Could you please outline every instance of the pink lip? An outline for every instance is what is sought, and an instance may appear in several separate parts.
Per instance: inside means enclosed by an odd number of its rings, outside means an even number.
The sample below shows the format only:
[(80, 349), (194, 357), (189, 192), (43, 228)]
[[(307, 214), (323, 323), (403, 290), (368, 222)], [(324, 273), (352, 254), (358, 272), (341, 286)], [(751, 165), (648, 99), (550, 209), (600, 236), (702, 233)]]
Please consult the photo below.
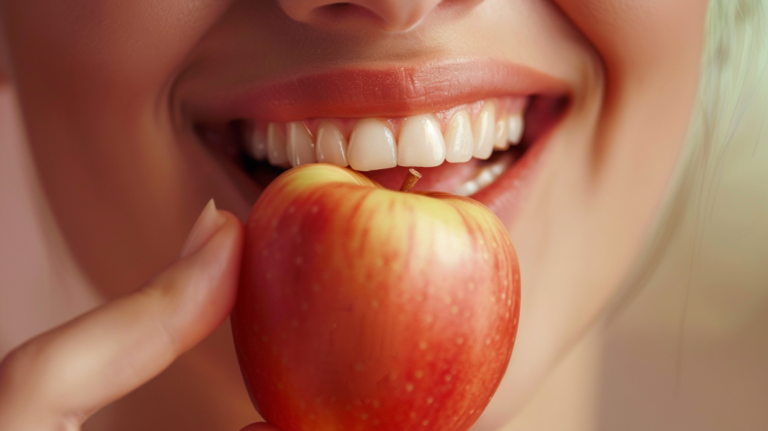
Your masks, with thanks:
[(294, 75), (276, 81), (234, 88), (189, 105), (192, 116), (210, 121), (226, 121), (237, 118), (247, 118), (279, 122), (300, 120), (319, 117), (346, 118), (375, 117), (401, 117), (418, 113), (433, 112), (491, 97), (511, 95), (567, 95), (570, 89), (565, 82), (524, 66), (491, 60), (466, 59), (427, 63), (419, 66), (338, 68)]
[[(318, 118), (402, 117), (419, 113), (434, 112), (492, 97), (515, 96), (544, 96), (550, 99), (569, 99), (572, 89), (566, 82), (524, 66), (493, 60), (463, 59), (412, 65), (381, 67), (351, 67), (326, 69), (291, 75), (271, 82), (232, 87), (224, 91), (188, 100), (186, 110), (191, 117), (206, 123), (227, 122), (236, 119), (257, 119), (263, 121), (285, 122)], [(525, 191), (532, 180), (548, 136), (540, 136), (525, 155), (493, 184), (472, 196), (492, 209), (502, 220), (509, 221), (513, 219)], [(444, 170), (444, 175), (449, 175), (460, 166), (445, 163), (434, 170)], [(526, 114), (526, 125), (531, 120)], [(530, 134), (527, 125), (526, 136)]]

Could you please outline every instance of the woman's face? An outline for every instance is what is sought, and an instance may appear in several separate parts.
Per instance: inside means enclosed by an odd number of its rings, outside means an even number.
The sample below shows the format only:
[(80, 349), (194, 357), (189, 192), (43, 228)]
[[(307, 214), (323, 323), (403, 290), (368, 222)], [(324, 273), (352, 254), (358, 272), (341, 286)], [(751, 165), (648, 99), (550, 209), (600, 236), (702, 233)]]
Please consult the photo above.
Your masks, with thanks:
[[(418, 143), (400, 134), (405, 117), (430, 113), (445, 135), (455, 113), (466, 110), (476, 143), (488, 142), (483, 133), (495, 139), (496, 123), (480, 121), (494, 103), (494, 120), (514, 119), (525, 105), (523, 142), (486, 160), (476, 151), (471, 161), (424, 170), (426, 187), (473, 193), (480, 171), (505, 172), (474, 196), (494, 209), (508, 227), (520, 258), (523, 294), (519, 335), (511, 366), (481, 425), (507, 421), (550, 366), (617, 293), (618, 284), (635, 257), (660, 202), (683, 141), (697, 80), (706, 2), (701, 0), (354, 0), (336, 4), (329, 0), (140, 0), (125, 2), (90, 0), (2, 0), (2, 13), (7, 69), (19, 98), (30, 144), (50, 205), (75, 255), (95, 285), (109, 298), (135, 288), (175, 257), (191, 225), (208, 198), (245, 219), (272, 168), (243, 156), (271, 132), (268, 158), (278, 165), (286, 145), (300, 144), (279, 139), (290, 121), (299, 121), (316, 138), (324, 119), (336, 125), (347, 142), (359, 119), (366, 119), (372, 138), (348, 142), (349, 163), (392, 186), (402, 171), (378, 169), (391, 165), (375, 145), (385, 126), (399, 141), (398, 151)], [(336, 130), (323, 125), (326, 136)]]

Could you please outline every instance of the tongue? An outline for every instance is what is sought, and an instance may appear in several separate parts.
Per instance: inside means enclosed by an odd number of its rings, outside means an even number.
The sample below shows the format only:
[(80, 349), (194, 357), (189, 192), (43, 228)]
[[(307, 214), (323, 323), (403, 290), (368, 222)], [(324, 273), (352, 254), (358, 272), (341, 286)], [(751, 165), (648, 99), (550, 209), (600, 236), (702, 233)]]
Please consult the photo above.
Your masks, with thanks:
[[(423, 176), (416, 185), (413, 190), (429, 191), (438, 191), (450, 193), (454, 193), (460, 185), (473, 178), (480, 167), (480, 161), (474, 158), (465, 163), (449, 163), (445, 162), (439, 166), (427, 168), (414, 168)], [(362, 172), (367, 177), (377, 182), (386, 188), (394, 190), (399, 190), (408, 172), (408, 167), (399, 167), (381, 170)]]

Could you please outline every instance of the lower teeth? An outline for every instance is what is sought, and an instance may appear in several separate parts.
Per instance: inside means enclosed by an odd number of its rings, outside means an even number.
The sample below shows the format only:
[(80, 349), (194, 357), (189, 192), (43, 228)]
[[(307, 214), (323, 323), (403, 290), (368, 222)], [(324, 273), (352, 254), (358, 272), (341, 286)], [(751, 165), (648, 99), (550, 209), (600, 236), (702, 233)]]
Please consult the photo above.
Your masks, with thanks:
[(458, 186), (454, 193), (454, 194), (462, 196), (471, 196), (492, 183), (502, 174), (503, 174), (512, 163), (511, 157), (501, 157), (494, 162), (481, 169), (474, 178)]

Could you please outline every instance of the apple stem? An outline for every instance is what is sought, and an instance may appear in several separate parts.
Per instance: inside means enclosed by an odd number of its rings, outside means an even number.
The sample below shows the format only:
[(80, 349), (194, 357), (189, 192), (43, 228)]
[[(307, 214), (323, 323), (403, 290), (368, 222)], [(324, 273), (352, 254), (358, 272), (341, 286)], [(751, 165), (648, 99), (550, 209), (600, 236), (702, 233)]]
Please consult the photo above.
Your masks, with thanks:
[(410, 168), (406, 177), (399, 191), (405, 192), (409, 192), (416, 184), (422, 177), (422, 176), (419, 172), (412, 168)]

